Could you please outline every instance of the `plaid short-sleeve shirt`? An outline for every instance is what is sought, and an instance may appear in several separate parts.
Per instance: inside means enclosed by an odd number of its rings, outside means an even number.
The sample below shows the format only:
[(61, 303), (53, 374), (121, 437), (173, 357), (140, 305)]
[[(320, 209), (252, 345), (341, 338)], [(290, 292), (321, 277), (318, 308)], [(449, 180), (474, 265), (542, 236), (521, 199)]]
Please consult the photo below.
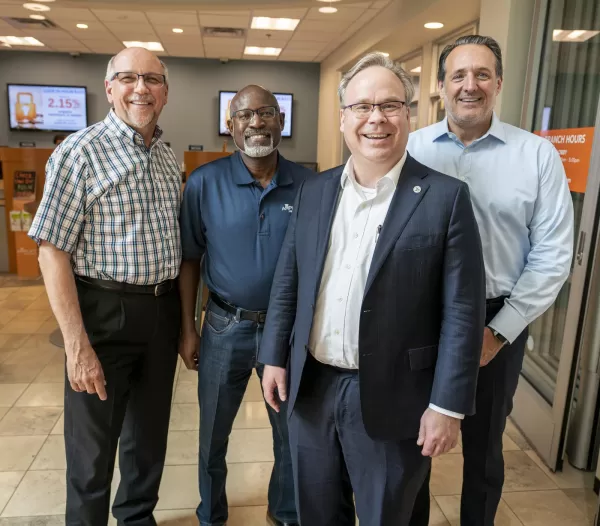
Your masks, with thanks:
[(71, 254), (75, 274), (88, 277), (142, 285), (151, 285), (177, 277), (181, 260), (179, 217), (181, 197), (181, 177), (174, 153), (160, 138), (162, 133), (158, 126), (149, 148), (145, 146), (142, 136), (124, 123), (111, 110), (105, 120), (70, 136), (57, 147), (47, 163), (44, 195), (28, 235), (37, 242), (46, 241)]

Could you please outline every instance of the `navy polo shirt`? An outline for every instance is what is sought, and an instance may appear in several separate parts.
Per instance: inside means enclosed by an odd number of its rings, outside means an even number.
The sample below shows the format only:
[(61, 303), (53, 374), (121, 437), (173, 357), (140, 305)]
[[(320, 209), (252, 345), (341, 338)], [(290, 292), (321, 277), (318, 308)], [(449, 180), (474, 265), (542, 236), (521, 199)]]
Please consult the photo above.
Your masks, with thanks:
[(279, 153), (277, 171), (268, 187), (264, 189), (252, 176), (243, 162), (239, 151), (233, 155), (213, 161), (194, 170), (186, 183), (180, 217), (183, 260), (199, 260), (204, 256), (204, 279), (208, 289), (235, 306), (248, 310), (267, 310), (271, 286), (277, 262), (291, 214), (296, 194), (302, 182), (315, 173), (310, 170), (287, 160)]

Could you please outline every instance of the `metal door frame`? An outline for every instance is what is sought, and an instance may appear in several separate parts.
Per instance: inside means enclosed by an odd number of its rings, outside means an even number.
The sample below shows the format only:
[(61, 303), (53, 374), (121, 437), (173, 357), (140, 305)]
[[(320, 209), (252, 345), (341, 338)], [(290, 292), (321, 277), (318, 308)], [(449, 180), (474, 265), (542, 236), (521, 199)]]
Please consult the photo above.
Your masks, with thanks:
[(547, 402), (528, 380), (521, 375), (515, 397), (512, 418), (550, 469), (554, 471), (561, 468), (572, 404), (579, 362), (579, 347), (582, 329), (585, 323), (588, 290), (595, 259), (598, 201), (600, 193), (600, 97), (599, 100), (591, 158), (579, 232), (576, 233), (577, 244), (574, 255), (574, 264), (556, 385), (552, 406)]

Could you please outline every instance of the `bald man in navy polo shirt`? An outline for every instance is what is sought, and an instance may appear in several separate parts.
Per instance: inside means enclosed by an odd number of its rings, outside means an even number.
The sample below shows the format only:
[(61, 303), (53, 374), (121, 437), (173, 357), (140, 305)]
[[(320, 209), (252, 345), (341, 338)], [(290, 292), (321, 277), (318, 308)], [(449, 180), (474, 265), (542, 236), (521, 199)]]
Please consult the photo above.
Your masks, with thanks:
[[(231, 103), (228, 126), (239, 152), (200, 167), (191, 174), (185, 190), (181, 215), (183, 258), (180, 279), (183, 333), (180, 353), (188, 369), (197, 369), (199, 374), (200, 434), (199, 483), (202, 500), (196, 511), (201, 526), (220, 526), (226, 523), (228, 516), (226, 492), (226, 455), (229, 436), (253, 369), (262, 377), (263, 367), (255, 362), (261, 341), (274, 271), (299, 187), (313, 172), (287, 160), (277, 151), (285, 119), (272, 93), (258, 86), (248, 86), (236, 94)], [(295, 506), (292, 468), (289, 450), (286, 411), (278, 413), (266, 406), (273, 431), (275, 462), (269, 487), (267, 521), (274, 526), (296, 525), (298, 521)], [(202, 257), (204, 277), (210, 293), (200, 342), (195, 329), (195, 307)]]

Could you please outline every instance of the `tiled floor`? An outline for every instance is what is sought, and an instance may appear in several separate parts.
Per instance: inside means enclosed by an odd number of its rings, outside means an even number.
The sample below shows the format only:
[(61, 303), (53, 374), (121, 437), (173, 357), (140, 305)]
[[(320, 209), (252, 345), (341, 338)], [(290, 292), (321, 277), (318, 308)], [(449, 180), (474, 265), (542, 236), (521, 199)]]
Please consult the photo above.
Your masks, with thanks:
[[(62, 428), (63, 352), (48, 342), (49, 334), (57, 327), (41, 282), (25, 284), (0, 275), (0, 526), (33, 525), (58, 525), (64, 523), (62, 516), (65, 496), (65, 467)], [(505, 492), (496, 521), (497, 526), (589, 526), (592, 522), (597, 501), (592, 489), (594, 474), (580, 472), (567, 465), (563, 473), (556, 475), (549, 472), (513, 426), (509, 425), (505, 438), (506, 462), (506, 479)], [(271, 433), (257, 378), (253, 376), (232, 433), (228, 456), (229, 467), (228, 494), (231, 509), (229, 526), (264, 526), (265, 520), (267, 487), (272, 462)], [(180, 364), (177, 375), (167, 458), (156, 516), (159, 522), (173, 526), (196, 524), (193, 510), (198, 502), (197, 475), (198, 410), (196, 400), (196, 375), (185, 370)], [(454, 452), (435, 460), (431, 485), (432, 505), (431, 526), (458, 525), (462, 458), (459, 447)], [(118, 482), (119, 474), (117, 467), (113, 487)]]

